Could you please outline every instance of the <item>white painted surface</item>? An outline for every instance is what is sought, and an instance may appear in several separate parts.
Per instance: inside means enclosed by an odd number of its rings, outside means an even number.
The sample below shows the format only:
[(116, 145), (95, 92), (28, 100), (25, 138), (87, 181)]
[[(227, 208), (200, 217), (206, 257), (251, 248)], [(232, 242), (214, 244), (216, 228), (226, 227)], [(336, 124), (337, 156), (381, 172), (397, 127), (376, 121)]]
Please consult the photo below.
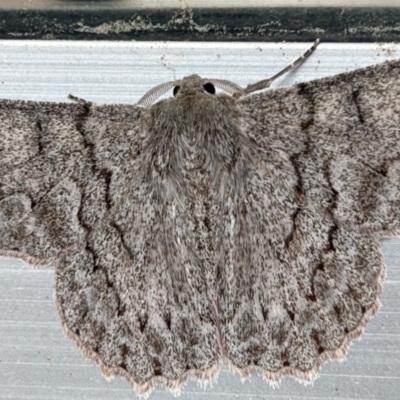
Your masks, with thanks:
[[(232, 43), (194, 43), (32, 42), (19, 42), (3, 41), (0, 45), (0, 98), (58, 101), (65, 101), (69, 92), (88, 100), (107, 103), (135, 103), (151, 86), (193, 73), (211, 77), (229, 79), (243, 85), (272, 75), (304, 52), (308, 44)], [(108, 400), (115, 399), (137, 399), (128, 383), (119, 378), (109, 383), (102, 377), (100, 369), (84, 359), (74, 343), (64, 337), (52, 297), (53, 272), (51, 268), (36, 270), (19, 261), (0, 258), (0, 399), (49, 400), (84, 399)], [(189, 383), (181, 396), (181, 400), (242, 399), (250, 400), (285, 399), (324, 400), (331, 399), (398, 400), (400, 396), (400, 237), (383, 241), (383, 250), (388, 268), (380, 312), (367, 328), (361, 340), (353, 345), (345, 362), (325, 364), (313, 386), (304, 387), (291, 379), (285, 379), (279, 389), (273, 389), (256, 375), (242, 385), (238, 377), (223, 369), (216, 384), (203, 390), (193, 382)], [(356, 44), (322, 44), (314, 55), (296, 71), (277, 81), (274, 86), (282, 86), (338, 73), (381, 62), (389, 58), (400, 58), (400, 52), (396, 45)], [(151, 394), (151, 399), (173, 399), (172, 395), (160, 389)]]
[[(66, 101), (68, 93), (96, 102), (113, 103), (135, 103), (150, 88), (161, 83), (195, 73), (204, 77), (228, 79), (244, 86), (273, 75), (292, 62), (311, 46), (306, 43), (256, 43), (242, 42), (238, 43), (200, 42), (163, 42), (37, 41), (8, 41), (0, 41), (0, 98), (53, 101)], [(274, 83), (273, 87), (291, 85), (298, 82), (319, 78), (379, 63), (389, 59), (400, 58), (400, 45), (392, 44), (342, 44), (322, 43), (312, 57), (307, 60), (300, 68), (284, 76)]]

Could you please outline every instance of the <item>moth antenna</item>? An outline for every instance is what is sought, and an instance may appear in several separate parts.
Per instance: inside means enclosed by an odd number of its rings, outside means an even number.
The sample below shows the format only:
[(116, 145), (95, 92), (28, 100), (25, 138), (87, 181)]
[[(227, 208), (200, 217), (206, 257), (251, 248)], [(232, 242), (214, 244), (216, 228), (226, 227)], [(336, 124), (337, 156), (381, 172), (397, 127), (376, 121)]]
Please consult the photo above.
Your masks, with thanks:
[(296, 68), (306, 59), (312, 54), (319, 44), (320, 41), (318, 37), (313, 44), (302, 56), (297, 59), (291, 64), (270, 78), (257, 82), (258, 83), (248, 85), (244, 90), (246, 94), (265, 89), (269, 87), (273, 81), (290, 71)]
[(143, 95), (141, 99), (137, 102), (137, 105), (149, 106), (151, 105), (160, 97), (177, 85), (179, 81), (174, 80), (176, 81), (172, 81), (161, 84), (157, 86), (156, 86)]
[(243, 88), (242, 88), (238, 85), (237, 84), (227, 80), (215, 79), (210, 79), (212, 80), (207, 80), (212, 83), (217, 87), (221, 89), (235, 97), (240, 97), (245, 95), (246, 93)]
[(81, 104), (90, 105), (93, 103), (91, 102), (86, 100), (78, 97), (71, 94), (69, 94), (68, 97), (68, 99), (73, 100), (73, 101)]

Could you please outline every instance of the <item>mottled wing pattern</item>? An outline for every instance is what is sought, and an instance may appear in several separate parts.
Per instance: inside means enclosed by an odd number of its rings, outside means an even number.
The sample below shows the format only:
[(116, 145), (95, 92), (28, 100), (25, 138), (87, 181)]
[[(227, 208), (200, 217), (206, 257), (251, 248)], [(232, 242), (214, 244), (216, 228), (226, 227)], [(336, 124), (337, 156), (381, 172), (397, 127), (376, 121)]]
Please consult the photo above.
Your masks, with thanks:
[(35, 263), (42, 264), (54, 259), (66, 249), (85, 238), (85, 232), (79, 222), (79, 214), (81, 210), (81, 188), (89, 184), (95, 187), (92, 171), (87, 168), (90, 164), (90, 155), (85, 144), (85, 139), (80, 130), (80, 121), (86, 112), (84, 106), (76, 104), (53, 104), (2, 100), (0, 105), (0, 248), (3, 255), (21, 255)]
[(92, 155), (95, 168), (101, 167), (101, 174), (106, 177), (105, 206), (101, 223), (92, 227), (86, 225), (87, 240), (72, 253), (62, 259), (57, 269), (56, 293), (60, 312), (68, 334), (76, 339), (87, 355), (101, 363), (104, 374), (111, 375), (117, 373), (126, 377), (138, 393), (144, 393), (158, 383), (163, 383), (171, 389), (178, 388), (191, 374), (204, 379), (214, 374), (220, 365), (216, 336), (216, 330), (208, 301), (198, 301), (198, 296), (194, 295), (187, 275), (195, 280), (200, 271), (193, 266), (193, 271), (188, 271), (182, 253), (176, 250), (176, 227), (168, 222), (174, 219), (173, 210), (165, 208), (164, 193), (152, 177), (158, 173), (151, 167), (152, 153), (152, 142), (154, 138), (150, 132), (151, 118), (149, 110), (136, 109), (126, 106), (94, 106), (83, 125), (89, 142), (93, 144)]
[(199, 294), (203, 287), (191, 288), (202, 283), (205, 275), (194, 265), (185, 265), (187, 246), (181, 252), (175, 238), (189, 235), (187, 231), (176, 234), (175, 222), (182, 223), (181, 215), (176, 215), (171, 206), (166, 210), (162, 192), (153, 179), (149, 158), (153, 138), (149, 133), (150, 118), (148, 109), (132, 106), (98, 106), (86, 104), (57, 104), (11, 101), (2, 101), (0, 107), (0, 254), (22, 258), (34, 264), (54, 264), (56, 268), (55, 292), (58, 309), (66, 334), (76, 340), (85, 355), (99, 362), (105, 375), (119, 374), (125, 376), (139, 393), (144, 393), (159, 382), (175, 390), (190, 375), (205, 379), (213, 375), (220, 365), (215, 326), (208, 298)]
[(286, 374), (308, 380), (313, 378), (320, 365), (328, 358), (343, 358), (352, 339), (359, 336), (370, 318), (378, 310), (384, 266), (378, 240), (383, 235), (400, 231), (400, 62), (395, 61), (345, 74), (251, 96), (239, 101), (238, 106), (247, 116), (242, 121), (243, 129), (260, 147), (259, 165), (250, 171), (241, 212), (238, 216), (235, 238), (226, 244), (227, 248), (234, 247), (236, 251), (232, 258), (230, 275), (236, 278), (221, 288), (220, 309), (223, 341), (227, 358), (244, 376), (255, 370), (274, 381)]
[(252, 126), (248, 131), (262, 148), (281, 150), (289, 157), (296, 174), (297, 190), (306, 196), (307, 200), (326, 212), (338, 222), (361, 232), (384, 234), (399, 231), (400, 211), (399, 187), (400, 153), (400, 79), (400, 61), (392, 61), (352, 72), (251, 96), (239, 102), (249, 113)]

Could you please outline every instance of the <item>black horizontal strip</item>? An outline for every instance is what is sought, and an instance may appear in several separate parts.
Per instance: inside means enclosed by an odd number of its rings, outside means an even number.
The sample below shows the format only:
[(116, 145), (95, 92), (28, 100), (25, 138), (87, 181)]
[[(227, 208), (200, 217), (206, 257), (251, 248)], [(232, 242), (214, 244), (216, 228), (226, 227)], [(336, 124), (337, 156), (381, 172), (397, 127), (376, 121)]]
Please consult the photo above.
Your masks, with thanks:
[(314, 41), (318, 36), (322, 41), (345, 42), (374, 42), (398, 40), (398, 22), (400, 18), (400, 7), (387, 7), (345, 8), (331, 7), (305, 8), (295, 7), (283, 8), (230, 8), (162, 9), (96, 9), (30, 10), (0, 10), (0, 39), (124, 40), (229, 41), (262, 41), (266, 42), (287, 41)]

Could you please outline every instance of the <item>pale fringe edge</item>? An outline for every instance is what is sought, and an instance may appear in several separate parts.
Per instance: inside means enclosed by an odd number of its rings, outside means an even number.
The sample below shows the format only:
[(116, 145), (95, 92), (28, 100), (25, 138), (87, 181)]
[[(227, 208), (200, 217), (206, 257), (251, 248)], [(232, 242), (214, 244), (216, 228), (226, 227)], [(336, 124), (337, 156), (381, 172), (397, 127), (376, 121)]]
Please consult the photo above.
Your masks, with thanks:
[[(190, 370), (185, 373), (178, 379), (173, 380), (162, 377), (154, 377), (143, 384), (138, 384), (130, 374), (122, 368), (116, 367), (109, 367), (103, 362), (98, 354), (92, 350), (86, 348), (77, 335), (72, 331), (68, 327), (63, 314), (61, 306), (55, 293), (56, 306), (61, 320), (64, 333), (68, 338), (73, 339), (86, 358), (95, 362), (101, 369), (104, 376), (108, 379), (112, 379), (115, 375), (119, 375), (126, 379), (132, 386), (137, 395), (146, 399), (157, 385), (165, 386), (174, 396), (181, 395), (181, 388), (190, 380), (196, 380), (205, 385), (216, 382), (221, 366), (225, 363), (232, 372), (239, 374), (242, 379), (249, 378), (252, 373), (259, 375), (273, 387), (279, 386), (281, 380), (284, 376), (288, 376), (305, 385), (310, 384), (318, 377), (318, 372), (324, 363), (328, 361), (335, 360), (341, 361), (345, 359), (351, 344), (355, 339), (359, 339), (363, 332), (366, 326), (376, 314), (381, 306), (380, 298), (386, 273), (386, 267), (384, 263), (383, 256), (381, 254), (381, 269), (377, 278), (378, 290), (377, 299), (373, 306), (364, 314), (358, 326), (353, 330), (347, 334), (339, 348), (335, 350), (327, 350), (317, 357), (313, 367), (309, 370), (303, 371), (293, 367), (285, 367), (275, 372), (267, 371), (261, 367), (253, 365), (245, 368), (238, 368), (231, 361), (225, 357), (210, 368), (206, 370)], [(57, 260), (42, 260), (13, 251), (0, 251), (0, 256), (19, 258), (36, 266), (43, 266), (51, 263), (57, 267)], [(57, 274), (56, 272), (53, 279), (57, 280)]]
[(318, 377), (318, 372), (322, 366), (326, 361), (335, 360), (342, 361), (346, 356), (352, 341), (359, 338), (362, 334), (366, 326), (378, 311), (381, 305), (379, 298), (382, 292), (382, 287), (386, 274), (386, 268), (382, 257), (381, 262), (381, 270), (377, 278), (378, 290), (377, 299), (373, 306), (364, 314), (358, 326), (353, 330), (347, 334), (339, 348), (335, 350), (328, 350), (322, 353), (316, 360), (313, 367), (307, 371), (302, 371), (293, 367), (284, 367), (276, 372), (265, 371), (263, 368), (253, 365), (245, 368), (238, 368), (226, 357), (207, 370), (189, 370), (178, 379), (172, 380), (162, 377), (154, 377), (143, 384), (138, 384), (130, 374), (122, 368), (106, 366), (97, 353), (86, 348), (75, 333), (70, 330), (65, 321), (61, 307), (56, 296), (56, 304), (61, 319), (64, 332), (68, 338), (74, 339), (86, 358), (93, 360), (100, 366), (103, 373), (106, 378), (112, 378), (116, 375), (120, 375), (129, 381), (138, 396), (146, 398), (157, 385), (161, 385), (170, 390), (173, 395), (180, 395), (182, 387), (190, 380), (195, 379), (205, 384), (215, 382), (221, 367), (225, 363), (232, 372), (239, 374), (242, 379), (249, 378), (252, 373), (259, 375), (272, 386), (278, 386), (283, 376), (288, 376), (305, 385), (309, 384)]
[(35, 268), (47, 267), (51, 267), (55, 265), (57, 261), (57, 258), (42, 259), (30, 256), (24, 253), (16, 251), (8, 250), (0, 250), (0, 256), (10, 258), (16, 258), (21, 260), (27, 263), (31, 266)]
[(245, 368), (238, 368), (234, 365), (228, 359), (224, 360), (230, 370), (235, 373), (238, 373), (242, 379), (249, 378), (252, 373), (259, 375), (271, 385), (269, 386), (278, 387), (281, 381), (284, 376), (289, 376), (293, 378), (297, 381), (305, 385), (311, 384), (318, 377), (318, 373), (325, 362), (335, 360), (341, 362), (346, 358), (349, 348), (353, 341), (360, 338), (365, 328), (379, 310), (381, 306), (380, 298), (383, 290), (383, 282), (386, 277), (386, 266), (381, 254), (381, 269), (377, 279), (378, 291), (375, 303), (364, 314), (358, 326), (347, 334), (339, 347), (335, 350), (327, 350), (318, 356), (311, 370), (303, 371), (293, 367), (284, 367), (278, 371), (274, 372), (266, 371), (261, 367), (252, 365)]
[(9, 250), (0, 250), (0, 256), (8, 258), (16, 258), (21, 260), (29, 264), (29, 266), (36, 268), (49, 267), (56, 267), (57, 263), (59, 259), (67, 254), (76, 247), (72, 245), (67, 247), (55, 256), (44, 259), (38, 257), (34, 257), (27, 254), (19, 251)]
[(130, 374), (125, 370), (119, 367), (110, 367), (105, 364), (96, 352), (87, 348), (76, 334), (68, 328), (60, 305), (56, 295), (56, 304), (61, 320), (65, 336), (75, 341), (78, 347), (83, 353), (86, 359), (93, 361), (100, 367), (103, 374), (107, 380), (111, 380), (117, 375), (121, 376), (129, 382), (138, 396), (142, 398), (147, 398), (158, 385), (163, 386), (169, 390), (174, 396), (180, 396), (182, 387), (190, 380), (196, 380), (206, 386), (208, 382), (211, 387), (213, 382), (216, 382), (223, 361), (218, 362), (210, 368), (206, 370), (190, 370), (186, 372), (178, 379), (173, 380), (158, 376), (152, 378), (144, 384), (138, 384)]

